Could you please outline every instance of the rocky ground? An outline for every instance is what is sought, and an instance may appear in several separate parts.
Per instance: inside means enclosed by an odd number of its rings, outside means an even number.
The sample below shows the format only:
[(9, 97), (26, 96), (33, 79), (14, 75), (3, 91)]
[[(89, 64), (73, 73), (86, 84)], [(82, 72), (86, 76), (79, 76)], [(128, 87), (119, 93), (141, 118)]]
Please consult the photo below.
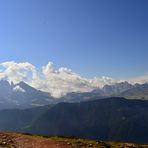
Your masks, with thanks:
[(24, 134), (18, 133), (0, 132), (0, 148), (148, 148), (148, 145), (140, 145), (127, 143), (111, 142), (95, 141), (80, 139), (71, 138), (57, 137), (45, 137), (33, 135)]

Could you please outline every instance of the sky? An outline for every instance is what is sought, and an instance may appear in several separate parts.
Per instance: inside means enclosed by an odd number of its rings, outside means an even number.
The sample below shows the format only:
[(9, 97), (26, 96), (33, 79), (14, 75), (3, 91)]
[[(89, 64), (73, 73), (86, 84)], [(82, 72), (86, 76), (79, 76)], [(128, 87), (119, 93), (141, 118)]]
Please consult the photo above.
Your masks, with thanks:
[(1, 64), (6, 62), (13, 61), (20, 63), (28, 62), (35, 66), (37, 70), (42, 71), (42, 67), (48, 64), (49, 61), (54, 63), (55, 69), (60, 69), (60, 67), (65, 67), (72, 70), (75, 73), (77, 73), (83, 77), (90, 78), (104, 76), (112, 77), (118, 79), (129, 79), (147, 74), (148, 70), (148, 4), (148, 0), (0, 0), (0, 62)]

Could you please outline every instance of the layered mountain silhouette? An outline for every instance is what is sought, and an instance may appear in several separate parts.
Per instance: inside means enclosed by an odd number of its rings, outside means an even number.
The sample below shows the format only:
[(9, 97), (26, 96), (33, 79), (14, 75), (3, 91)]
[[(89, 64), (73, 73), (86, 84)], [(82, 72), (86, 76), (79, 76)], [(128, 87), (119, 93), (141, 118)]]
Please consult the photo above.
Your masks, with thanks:
[[(98, 88), (90, 92), (81, 93), (76, 92), (70, 93), (58, 99), (53, 97), (49, 93), (38, 90), (30, 86), (24, 82), (20, 82), (16, 84), (1, 79), (0, 84), (0, 130), (5, 131), (15, 131), (52, 136), (71, 136), (83, 138), (108, 140), (136, 142), (141, 143), (148, 143), (148, 139), (147, 135), (148, 131), (148, 84), (138, 84), (132, 85), (127, 82), (123, 82), (112, 85), (105, 85), (102, 89)], [(128, 99), (121, 98), (123, 97)]]
[(13, 108), (28, 108), (36, 106), (43, 106), (49, 104), (54, 103), (55, 99), (48, 93), (38, 90), (30, 86), (24, 82), (21, 82), (17, 84), (9, 83), (8, 81), (2, 80), (0, 82), (0, 109)]
[(39, 134), (49, 136), (72, 136), (76, 137), (93, 139), (106, 140), (121, 141), (141, 143), (148, 143), (148, 135), (147, 137), (148, 129), (148, 101), (144, 100), (132, 100), (121, 98), (108, 98), (106, 99), (97, 99), (97, 100), (78, 103), (59, 103), (59, 104), (33, 108), (29, 109), (18, 109), (4, 110), (0, 110), (0, 129), (7, 131), (16, 131), (35, 134)]
[(148, 100), (148, 84), (147, 83), (143, 84), (139, 85), (141, 84), (135, 84), (131, 89), (127, 89), (127, 90), (121, 93), (120, 92), (120, 96), (130, 99), (141, 99)]
[(80, 93), (82, 92), (77, 93), (77, 92), (68, 93), (67, 95), (62, 98), (65, 102), (78, 102), (91, 100), (95, 100), (96, 98), (100, 98), (115, 97), (123, 97), (129, 99), (133, 99), (148, 100), (148, 85), (147, 83), (143, 84), (137, 84), (133, 85), (128, 83), (129, 82), (120, 82), (122, 83), (118, 83), (111, 85), (105, 85), (102, 89), (98, 88), (90, 92)]
[(36, 89), (30, 86), (26, 83), (24, 82), (20, 82), (16, 84), (12, 83), (14, 82), (9, 83), (8, 81), (4, 80), (0, 80), (0, 109), (22, 108), (29, 108), (38, 106), (42, 106), (50, 104), (55, 104), (61, 102), (79, 102), (92, 100), (105, 98), (110, 97), (123, 97), (129, 99), (141, 99), (148, 100), (148, 84), (137, 84), (133, 85), (126, 82), (117, 83), (112, 85), (105, 85), (102, 89), (98, 88), (90, 92), (72, 92), (62, 97), (57, 99), (57, 98), (52, 97), (50, 93), (44, 92)]

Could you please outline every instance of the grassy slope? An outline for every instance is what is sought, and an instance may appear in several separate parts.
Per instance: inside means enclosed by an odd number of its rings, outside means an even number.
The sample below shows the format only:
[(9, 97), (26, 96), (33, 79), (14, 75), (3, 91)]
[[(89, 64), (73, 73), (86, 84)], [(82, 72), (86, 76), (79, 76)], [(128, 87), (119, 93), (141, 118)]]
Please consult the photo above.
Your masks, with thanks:
[[(0, 148), (4, 148), (2, 147), (9, 148), (18, 148), (18, 144), (19, 144), (19, 148), (25, 148), (24, 144), (22, 147), (19, 143), (19, 141), (16, 142), (15, 139), (17, 139), (21, 137), (21, 143), (24, 138), (24, 142), (27, 139), (32, 140), (32, 143), (36, 141), (42, 141), (42, 147), (42, 148), (46, 148), (43, 146), (44, 144), (44, 142), (50, 141), (50, 142), (55, 144), (55, 148), (58, 143), (60, 147), (60, 144), (65, 145), (65, 147), (80, 148), (85, 148), (89, 147), (96, 148), (118, 148), (123, 147), (140, 148), (147, 148), (148, 146), (148, 145), (141, 145), (129, 143), (116, 142), (106, 141), (98, 141), (82, 139), (73, 138), (59, 137), (46, 137), (35, 135), (16, 133), (10, 133), (2, 132), (4, 133), (0, 133)], [(46, 146), (47, 148), (47, 145)], [(50, 145), (49, 146), (50, 148)]]

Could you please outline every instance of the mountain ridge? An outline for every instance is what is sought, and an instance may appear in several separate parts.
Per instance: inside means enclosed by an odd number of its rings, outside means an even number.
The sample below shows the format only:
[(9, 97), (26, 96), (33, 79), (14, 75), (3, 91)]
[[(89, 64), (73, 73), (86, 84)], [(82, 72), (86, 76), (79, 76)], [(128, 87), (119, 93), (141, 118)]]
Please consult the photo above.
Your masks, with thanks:
[(1, 80), (0, 83), (0, 109), (18, 108), (28, 108), (36, 106), (43, 106), (45, 105), (54, 103), (54, 99), (50, 94), (36, 89), (30, 86), (24, 82), (20, 82), (16, 84), (12, 83), (14, 82), (9, 83), (9, 82), (5, 80)]
[(14, 82), (9, 83), (8, 81), (4, 80), (0, 80), (0, 109), (19, 108), (29, 108), (37, 106), (42, 106), (50, 104), (56, 104), (60, 102), (81, 102), (85, 101), (94, 100), (100, 98), (100, 99), (108, 97), (123, 97), (129, 99), (142, 99), (148, 100), (148, 85), (147, 83), (143, 84), (137, 84), (133, 85), (127, 82), (115, 83), (117, 84), (109, 85), (105, 85), (102, 89), (100, 88), (95, 89), (90, 92), (72, 92), (68, 93), (64, 96), (57, 98), (52, 97), (50, 93), (35, 89), (26, 83), (22, 81), (16, 84), (12, 83)]
[(147, 135), (148, 131), (148, 100), (131, 100), (123, 98), (113, 97), (115, 98), (111, 98), (101, 99), (77, 103), (61, 103), (50, 106), (46, 106), (29, 109), (18, 109), (0, 110), (0, 129), (5, 131), (22, 132), (26, 133), (37, 134), (47, 136), (72, 136), (80, 138), (95, 139), (116, 141), (120, 141), (142, 143), (148, 143), (148, 139)]

